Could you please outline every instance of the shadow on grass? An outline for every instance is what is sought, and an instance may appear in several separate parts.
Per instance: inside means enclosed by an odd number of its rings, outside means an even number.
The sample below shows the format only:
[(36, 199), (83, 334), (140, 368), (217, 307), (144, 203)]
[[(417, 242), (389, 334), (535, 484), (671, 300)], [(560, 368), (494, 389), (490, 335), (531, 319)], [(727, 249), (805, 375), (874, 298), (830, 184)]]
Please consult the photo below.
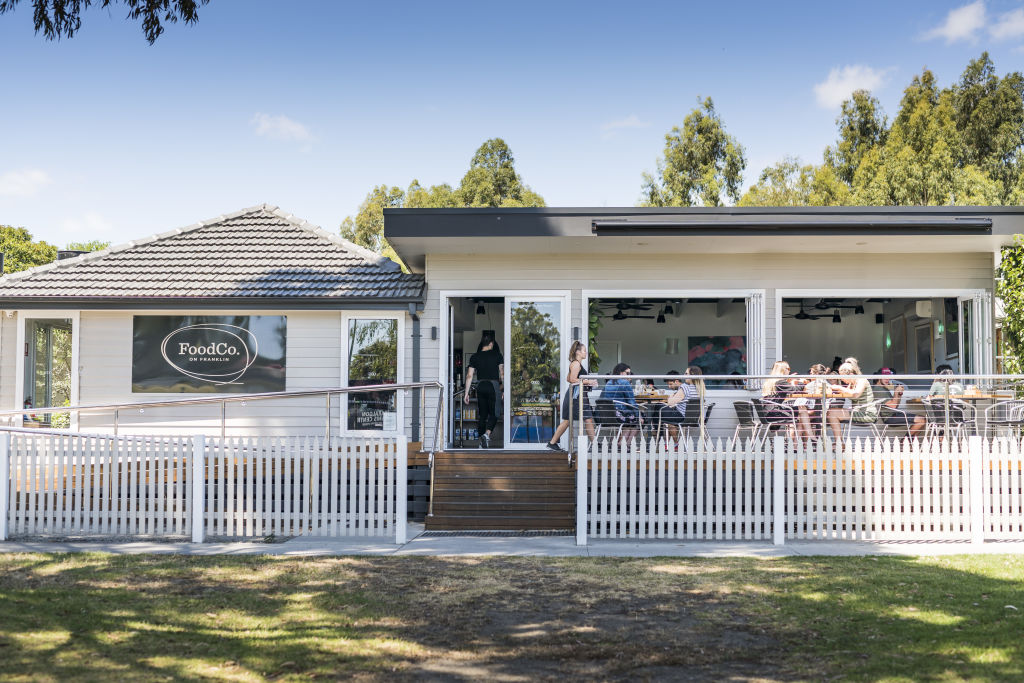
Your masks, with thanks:
[(0, 558), (0, 678), (24, 677), (149, 679), (159, 677), (305, 678), (366, 673), (372, 677), (505, 678), (676, 678), (715, 680), (750, 677), (781, 680), (831, 677), (862, 679), (902, 676), (912, 679), (971, 678), (1018, 681), (1022, 676), (1021, 614), (1004, 606), (1021, 602), (1024, 562), (1016, 558), (812, 558), (701, 560), (697, 559), (357, 558), (287, 559), (244, 557), (25, 555)]

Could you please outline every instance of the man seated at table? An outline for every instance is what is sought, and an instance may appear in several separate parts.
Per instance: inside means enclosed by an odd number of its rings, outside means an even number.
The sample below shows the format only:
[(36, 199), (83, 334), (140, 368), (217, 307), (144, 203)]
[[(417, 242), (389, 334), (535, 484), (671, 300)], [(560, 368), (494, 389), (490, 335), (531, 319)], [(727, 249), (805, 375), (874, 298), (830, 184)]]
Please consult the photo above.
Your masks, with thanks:
[(666, 373), (669, 377), (666, 381), (666, 385), (672, 393), (663, 405), (658, 406), (661, 422), (665, 424), (672, 438), (677, 438), (679, 433), (679, 426), (685, 421), (687, 401), (700, 398), (699, 389), (692, 383), (681, 380), (682, 375), (676, 370), (671, 370)]
[[(876, 400), (885, 400), (881, 407), (879, 417), (887, 425), (907, 427), (909, 437), (917, 437), (926, 426), (925, 416), (913, 414), (899, 408), (906, 386), (900, 383), (894, 384), (887, 376), (877, 380), (872, 388), (873, 393)], [(875, 374), (884, 375), (894, 374), (889, 367), (883, 367)]]
[(948, 395), (955, 396), (964, 394), (964, 386), (952, 379), (953, 371), (952, 367), (947, 364), (941, 364), (936, 368), (937, 374), (941, 376), (932, 383), (929, 392), (929, 397), (946, 395), (948, 385)]

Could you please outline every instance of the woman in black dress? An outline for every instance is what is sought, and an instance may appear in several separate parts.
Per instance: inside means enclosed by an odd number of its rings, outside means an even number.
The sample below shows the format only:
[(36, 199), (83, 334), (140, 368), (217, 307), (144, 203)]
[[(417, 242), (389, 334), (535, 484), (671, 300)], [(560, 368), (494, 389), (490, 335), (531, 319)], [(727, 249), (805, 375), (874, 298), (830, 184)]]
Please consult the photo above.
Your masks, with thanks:
[(586, 431), (591, 440), (595, 437), (595, 425), (593, 412), (587, 395), (591, 387), (597, 386), (597, 381), (590, 379), (582, 379), (588, 372), (581, 362), (586, 358), (587, 352), (585, 344), (577, 339), (571, 346), (569, 354), (570, 363), (567, 377), (567, 381), (570, 385), (562, 401), (562, 419), (546, 447), (557, 452), (564, 452), (559, 443), (560, 439), (567, 429), (570, 422), (570, 413), (575, 416), (579, 415), (581, 392), (583, 397), (583, 414)]

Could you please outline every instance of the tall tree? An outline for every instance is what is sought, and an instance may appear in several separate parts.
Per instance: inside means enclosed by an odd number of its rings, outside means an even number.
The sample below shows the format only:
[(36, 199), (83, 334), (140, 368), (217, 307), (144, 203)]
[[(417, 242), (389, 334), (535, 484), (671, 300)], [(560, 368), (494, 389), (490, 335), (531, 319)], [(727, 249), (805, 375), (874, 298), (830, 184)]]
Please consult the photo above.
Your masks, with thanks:
[(842, 103), (841, 111), (836, 120), (839, 131), (839, 138), (835, 146), (827, 147), (825, 151), (825, 163), (834, 169), (839, 179), (847, 184), (852, 185), (855, 172), (867, 151), (884, 142), (887, 134), (888, 123), (878, 100), (865, 90), (855, 90), (850, 98)]
[(30, 232), (26, 228), (0, 225), (0, 250), (4, 255), (4, 273), (11, 273), (52, 262), (56, 257), (57, 247), (44, 241), (34, 241)]
[(853, 198), (851, 190), (840, 178), (836, 170), (830, 165), (813, 166), (809, 164), (801, 165), (798, 158), (788, 157), (762, 171), (757, 183), (749, 188), (739, 202), (739, 206), (843, 206), (852, 204)]
[(962, 164), (976, 166), (1001, 184), (1001, 200), (1008, 199), (1020, 174), (1018, 163), (1024, 159), (1024, 78), (1020, 71), (999, 77), (986, 51), (978, 58), (970, 62), (958, 82), (951, 89), (954, 122), (964, 141)]
[(657, 177), (647, 173), (643, 173), (641, 206), (721, 206), (727, 197), (736, 203), (740, 198), (742, 173), (746, 165), (744, 149), (733, 136), (726, 133), (724, 125), (714, 106), (712, 99), (708, 97), (684, 119), (683, 128), (673, 127), (665, 137), (664, 157), (657, 162)]
[(399, 262), (397, 255), (383, 235), (383, 208), (428, 208), (545, 206), (544, 198), (529, 188), (515, 170), (513, 153), (502, 139), (494, 138), (483, 143), (475, 153), (459, 187), (454, 189), (447, 184), (424, 187), (415, 179), (404, 192), (400, 187), (381, 185), (373, 188), (360, 206), (355, 218), (346, 216), (339, 231), (344, 238)]
[[(209, 0), (31, 0), (35, 32), (42, 31), (47, 40), (56, 40), (64, 37), (70, 39), (81, 29), (81, 13), (95, 3), (104, 9), (121, 4), (128, 9), (127, 19), (141, 22), (146, 40), (152, 45), (164, 31), (164, 25), (180, 21), (190, 25), (198, 21), (198, 6), (209, 4)], [(13, 11), (23, 0), (0, 0), (0, 15)]]
[(514, 157), (506, 142), (500, 138), (493, 138), (483, 143), (476, 151), (471, 161), (470, 168), (464, 176), (456, 193), (456, 200), (461, 206), (472, 207), (495, 207), (544, 206), (544, 200), (523, 183), (514, 166)]
[(976, 205), (995, 204), (999, 202), (1001, 189), (984, 171), (973, 165), (963, 165), (964, 142), (955, 124), (951, 92), (938, 90), (933, 73), (927, 70), (916, 76), (905, 91), (899, 111), (884, 144), (873, 147), (863, 156), (853, 178), (856, 202), (867, 205)]

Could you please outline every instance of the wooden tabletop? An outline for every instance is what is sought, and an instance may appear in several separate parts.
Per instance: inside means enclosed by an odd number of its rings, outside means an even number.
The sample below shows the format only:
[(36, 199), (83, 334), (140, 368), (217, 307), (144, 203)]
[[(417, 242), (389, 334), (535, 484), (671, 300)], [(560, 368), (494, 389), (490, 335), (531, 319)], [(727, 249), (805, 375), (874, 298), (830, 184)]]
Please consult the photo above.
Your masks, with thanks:
[(672, 394), (670, 393), (649, 393), (645, 394), (636, 394), (634, 398), (638, 402), (662, 402), (667, 400)]

